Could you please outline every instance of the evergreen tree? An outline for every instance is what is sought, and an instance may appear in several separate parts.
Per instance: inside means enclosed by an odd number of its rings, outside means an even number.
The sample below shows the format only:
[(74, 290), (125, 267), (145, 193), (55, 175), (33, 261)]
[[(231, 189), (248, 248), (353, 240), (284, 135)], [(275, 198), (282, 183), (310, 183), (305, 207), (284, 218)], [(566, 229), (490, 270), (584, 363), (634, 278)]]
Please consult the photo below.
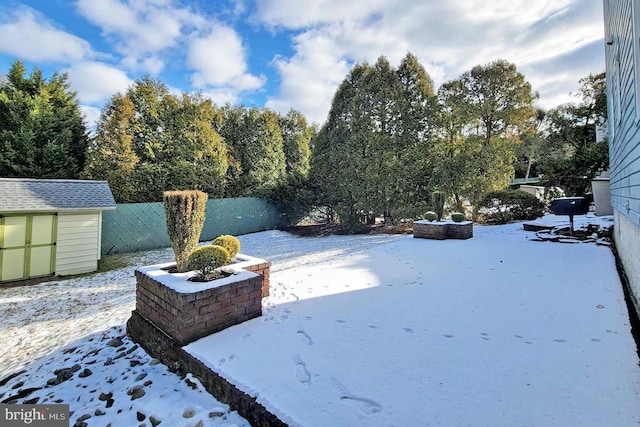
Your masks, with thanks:
[(423, 197), (428, 191), (425, 177), (429, 174), (432, 152), (431, 147), (436, 129), (437, 104), (434, 97), (432, 81), (413, 55), (408, 54), (398, 69), (394, 69), (383, 56), (373, 65), (357, 64), (342, 83), (334, 97), (328, 119), (314, 140), (312, 156), (312, 183), (319, 187), (327, 203), (337, 211), (342, 221), (348, 224), (370, 221), (381, 213), (387, 221), (392, 221), (403, 215), (416, 206), (416, 198)]
[(223, 196), (227, 166), (226, 144), (211, 125), (216, 113), (210, 100), (197, 95), (183, 94), (179, 96), (171, 94), (162, 82), (146, 77), (134, 83), (124, 94), (115, 94), (103, 111), (98, 124), (98, 129), (90, 154), (90, 160), (83, 174), (91, 178), (105, 177), (110, 183), (117, 202), (141, 202), (160, 201), (164, 191), (191, 189), (203, 191), (214, 197)]
[(89, 139), (75, 95), (70, 89), (67, 75), (55, 73), (49, 80), (44, 79), (40, 70), (36, 68), (26, 78), (24, 63), (17, 61), (12, 64), (6, 77), (0, 81), (0, 176), (8, 177), (59, 178), (78, 178), (80, 171), (84, 167)]

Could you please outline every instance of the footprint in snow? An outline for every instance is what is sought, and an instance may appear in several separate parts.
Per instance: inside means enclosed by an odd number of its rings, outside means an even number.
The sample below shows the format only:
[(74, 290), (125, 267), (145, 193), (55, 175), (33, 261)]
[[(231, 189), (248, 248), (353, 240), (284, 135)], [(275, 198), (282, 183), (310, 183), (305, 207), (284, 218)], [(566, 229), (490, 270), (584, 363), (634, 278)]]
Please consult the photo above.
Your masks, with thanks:
[(414, 332), (413, 329), (409, 328), (403, 328), (403, 330), (407, 333), (412, 333)]
[(302, 330), (298, 330), (297, 333), (296, 333), (300, 342), (309, 346), (313, 344), (313, 340), (311, 338), (306, 332)]
[(597, 338), (591, 338), (591, 341), (596, 342), (601, 342), (601, 339)]
[(296, 373), (296, 377), (298, 381), (304, 384), (309, 384), (311, 381), (311, 377), (309, 372), (307, 369), (306, 365), (299, 355), (295, 354), (293, 356), (293, 361), (295, 365)]
[(453, 338), (454, 336), (455, 335), (448, 334), (444, 334), (443, 337), (448, 338)]
[(560, 343), (563, 343), (567, 341), (564, 339), (554, 339), (553, 341)]
[(366, 416), (373, 415), (381, 412), (384, 408), (379, 403), (374, 400), (353, 395), (344, 385), (337, 380), (333, 380), (335, 386), (337, 387), (340, 393), (340, 400), (351, 404), (355, 406), (361, 414)]

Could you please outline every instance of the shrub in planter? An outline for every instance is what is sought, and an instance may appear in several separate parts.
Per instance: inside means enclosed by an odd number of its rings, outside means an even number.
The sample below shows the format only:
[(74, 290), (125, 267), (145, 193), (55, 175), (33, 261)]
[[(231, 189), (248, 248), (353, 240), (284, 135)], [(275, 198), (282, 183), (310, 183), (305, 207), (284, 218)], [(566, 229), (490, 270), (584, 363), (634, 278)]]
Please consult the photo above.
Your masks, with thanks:
[(438, 218), (437, 214), (436, 213), (432, 211), (429, 211), (424, 214), (424, 218), (429, 221), (431, 222), (437, 220)]
[(206, 193), (199, 191), (168, 191), (163, 193), (163, 202), (166, 219), (167, 229), (168, 234), (175, 257), (178, 272), (184, 272), (189, 270), (188, 265), (188, 256), (197, 246), (204, 222), (205, 216), (205, 208), (208, 197)]
[(451, 215), (451, 217), (452, 221), (457, 222), (461, 222), (465, 220), (466, 218), (465, 214), (458, 212), (453, 212)]
[(441, 191), (434, 191), (432, 194), (432, 199), (434, 207), (435, 212), (437, 215), (437, 220), (441, 222), (443, 216), (445, 199), (445, 193)]
[(240, 242), (236, 237), (229, 235), (222, 235), (215, 238), (211, 245), (217, 245), (222, 247), (226, 249), (230, 256), (229, 261), (233, 259), (237, 254), (239, 252), (241, 247)]
[(505, 224), (515, 220), (530, 220), (538, 218), (544, 214), (545, 205), (533, 195), (520, 190), (502, 190), (488, 193), (484, 197), (479, 204), (479, 212), (483, 215), (485, 223), (494, 224)]
[(212, 279), (216, 268), (220, 267), (228, 263), (231, 258), (229, 252), (224, 247), (216, 245), (210, 245), (195, 249), (188, 257), (188, 269), (195, 271), (195, 277), (199, 280), (208, 280)]

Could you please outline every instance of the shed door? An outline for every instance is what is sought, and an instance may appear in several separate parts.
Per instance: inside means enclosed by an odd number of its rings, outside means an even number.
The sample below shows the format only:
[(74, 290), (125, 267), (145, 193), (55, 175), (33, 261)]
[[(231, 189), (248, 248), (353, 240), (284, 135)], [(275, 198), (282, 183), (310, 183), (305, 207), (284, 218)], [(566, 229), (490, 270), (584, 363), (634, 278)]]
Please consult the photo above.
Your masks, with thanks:
[(54, 273), (55, 265), (56, 216), (52, 214), (42, 215), (8, 216), (0, 217), (0, 281), (7, 281), (46, 276)]

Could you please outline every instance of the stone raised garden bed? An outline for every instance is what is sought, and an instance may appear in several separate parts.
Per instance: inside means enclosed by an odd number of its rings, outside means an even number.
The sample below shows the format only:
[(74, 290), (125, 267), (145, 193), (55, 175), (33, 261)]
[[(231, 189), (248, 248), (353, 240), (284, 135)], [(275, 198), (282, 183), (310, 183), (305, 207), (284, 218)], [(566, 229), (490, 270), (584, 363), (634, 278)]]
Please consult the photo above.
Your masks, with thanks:
[(208, 282), (193, 282), (187, 280), (195, 273), (169, 273), (168, 269), (172, 263), (143, 267), (136, 270), (136, 313), (147, 319), (181, 346), (262, 314), (261, 297), (268, 295), (270, 262), (238, 253), (235, 264), (225, 267), (226, 271), (233, 272), (230, 276)]
[(473, 237), (473, 221), (467, 221), (458, 222), (448, 221), (436, 221), (420, 220), (413, 223), (413, 234), (415, 238), (421, 238), (441, 240), (448, 239), (467, 239)]

